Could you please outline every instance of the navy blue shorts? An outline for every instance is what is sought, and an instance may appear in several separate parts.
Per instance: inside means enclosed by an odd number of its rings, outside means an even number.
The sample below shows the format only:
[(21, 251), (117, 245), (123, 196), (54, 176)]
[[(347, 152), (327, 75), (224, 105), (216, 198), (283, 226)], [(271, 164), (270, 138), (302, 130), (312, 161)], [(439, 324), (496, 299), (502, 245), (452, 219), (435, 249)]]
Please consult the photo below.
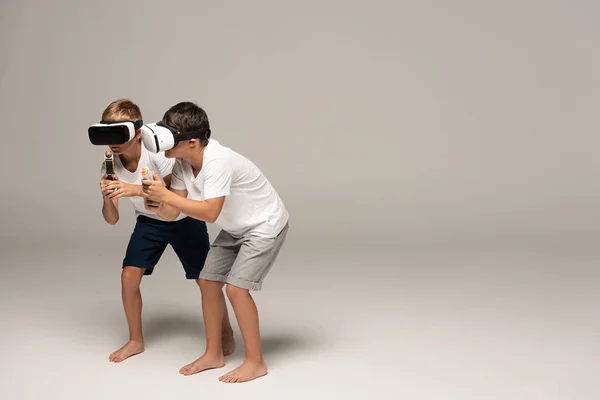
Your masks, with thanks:
[(183, 265), (187, 279), (198, 279), (200, 272), (203, 268), (210, 246), (206, 222), (189, 217), (184, 218), (178, 221), (161, 221), (143, 215), (139, 215), (133, 232), (131, 236), (123, 263), (123, 267), (131, 266), (145, 269), (144, 275), (151, 275), (155, 266), (158, 262), (168, 244), (172, 246), (174, 251)]

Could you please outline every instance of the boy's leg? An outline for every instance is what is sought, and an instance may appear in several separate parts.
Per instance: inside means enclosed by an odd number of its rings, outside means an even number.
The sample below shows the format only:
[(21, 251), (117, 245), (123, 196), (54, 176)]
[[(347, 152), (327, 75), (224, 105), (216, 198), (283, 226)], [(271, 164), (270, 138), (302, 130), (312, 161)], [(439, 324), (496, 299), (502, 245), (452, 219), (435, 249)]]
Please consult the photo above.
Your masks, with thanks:
[(126, 255), (123, 261), (123, 267), (121, 278), (123, 304), (129, 328), (129, 341), (109, 356), (109, 361), (117, 363), (144, 351), (144, 343), (142, 329), (142, 300), (140, 286), (143, 275), (151, 275), (155, 266), (159, 260), (167, 245), (164, 235), (165, 231), (164, 225), (159, 225), (147, 218), (138, 218), (127, 248)]
[[(224, 356), (230, 356), (235, 350), (235, 344), (234, 335), (225, 301), (222, 289), (223, 285), (221, 282), (219, 289), (219, 302), (221, 303), (218, 308), (222, 310), (220, 338), (221, 340), (222, 352)], [(203, 284), (204, 280), (197, 279), (196, 281), (200, 289), (201, 293), (203, 312), (204, 314), (205, 302), (205, 298), (202, 292)], [(212, 287), (208, 287), (209, 294)], [(212, 300), (209, 296), (208, 301)]]
[[(202, 356), (193, 362), (181, 368), (180, 373), (184, 375), (191, 375), (205, 370), (224, 366), (224, 353), (227, 353), (227, 345), (231, 350), (233, 346), (233, 334), (229, 320), (222, 288), (224, 284), (223, 281), (199, 279), (198, 283), (201, 291), (203, 315), (206, 333), (206, 350)], [(209, 251), (202, 271), (209, 270), (219, 274), (224, 282), (227, 273), (233, 264), (238, 250), (234, 239), (225, 232), (221, 232), (216, 238)]]
[[(235, 342), (233, 330), (231, 325), (227, 307), (225, 302), (225, 298), (221, 287), (220, 293), (220, 297), (223, 309), (223, 313), (221, 329), (221, 338), (223, 355), (226, 356), (233, 354), (235, 350)], [(198, 285), (200, 286), (200, 280), (197, 280)]]
[(181, 368), (179, 372), (184, 375), (191, 375), (209, 369), (219, 368), (225, 366), (222, 336), (222, 326), (223, 316), (226, 308), (222, 291), (223, 283), (200, 280), (200, 285), (202, 297), (202, 306), (206, 335), (206, 349), (203, 355), (193, 362)]
[(122, 299), (129, 329), (129, 341), (123, 346), (109, 356), (109, 361), (114, 362), (120, 362), (131, 356), (138, 354), (144, 351), (144, 343), (143, 339), (141, 314), (142, 308), (142, 300), (140, 288), (140, 283), (145, 270), (146, 269), (129, 266), (123, 268), (121, 277), (122, 289)]
[(276, 238), (264, 238), (252, 237), (243, 239), (239, 252), (229, 275), (226, 280), (227, 284), (226, 290), (233, 307), (244, 341), (246, 351), (244, 363), (218, 379), (224, 382), (232, 383), (249, 381), (267, 374), (267, 367), (262, 355), (260, 344), (259, 319), (256, 305), (249, 291), (261, 289), (263, 280), (273, 265), (286, 238), (288, 229), (287, 224)]
[[(174, 225), (170, 243), (182, 264), (185, 270), (187, 279), (195, 279), (201, 291), (203, 289), (199, 279), (199, 275), (203, 268), (210, 248), (209, 236), (205, 222), (189, 217), (181, 220)], [(235, 349), (235, 343), (233, 333), (223, 295), (221, 294), (223, 305), (223, 313), (221, 327), (221, 337), (222, 341), (223, 355), (227, 356), (233, 353)]]
[(219, 380), (225, 382), (232, 383), (249, 381), (267, 374), (267, 367), (262, 355), (260, 347), (260, 340), (258, 312), (254, 301), (248, 290), (227, 284), (226, 290), (228, 297), (232, 303), (245, 345), (245, 358), (243, 363), (239, 367), (220, 377)]

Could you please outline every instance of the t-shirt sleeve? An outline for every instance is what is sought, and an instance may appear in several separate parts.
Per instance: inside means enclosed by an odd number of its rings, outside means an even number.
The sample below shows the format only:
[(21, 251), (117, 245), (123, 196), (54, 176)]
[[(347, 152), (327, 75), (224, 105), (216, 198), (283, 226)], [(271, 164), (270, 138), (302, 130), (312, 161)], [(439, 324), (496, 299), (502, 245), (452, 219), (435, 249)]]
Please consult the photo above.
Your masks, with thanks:
[(174, 158), (168, 158), (164, 156), (164, 153), (151, 153), (151, 159), (153, 164), (156, 169), (156, 173), (163, 179), (166, 176), (172, 173), (173, 168), (176, 161)]
[(183, 176), (183, 166), (181, 160), (177, 160), (174, 165), (172, 172), (171, 183), (170, 188), (176, 190), (185, 190), (186, 188)]
[(204, 182), (204, 199), (207, 199), (225, 196), (229, 195), (233, 178), (233, 170), (224, 159), (215, 159), (208, 163), (205, 167), (206, 168)]

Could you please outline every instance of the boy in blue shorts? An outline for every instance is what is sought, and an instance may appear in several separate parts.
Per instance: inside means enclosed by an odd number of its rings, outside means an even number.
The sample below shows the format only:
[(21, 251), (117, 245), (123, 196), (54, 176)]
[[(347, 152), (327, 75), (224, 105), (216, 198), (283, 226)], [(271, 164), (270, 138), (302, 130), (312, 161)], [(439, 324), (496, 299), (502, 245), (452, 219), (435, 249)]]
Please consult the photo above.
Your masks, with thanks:
[[(123, 304), (129, 328), (129, 342), (109, 355), (109, 361), (118, 363), (145, 350), (142, 329), (142, 300), (140, 288), (141, 279), (145, 275), (151, 275), (167, 245), (171, 245), (184, 268), (186, 279), (194, 279), (200, 286), (199, 275), (203, 268), (210, 246), (206, 223), (182, 214), (172, 221), (166, 221), (155, 213), (145, 209), (141, 183), (142, 177), (141, 172), (145, 167), (162, 180), (166, 186), (170, 186), (171, 174), (175, 160), (166, 158), (163, 154), (156, 154), (147, 150), (141, 141), (141, 130), (137, 129), (133, 138), (124, 144), (110, 145), (114, 160), (114, 175), (109, 180), (104, 165), (102, 165), (100, 186), (103, 197), (102, 213), (106, 222), (113, 225), (119, 221), (119, 199), (127, 197), (132, 202), (137, 218), (136, 224), (129, 241), (122, 267), (121, 279)], [(102, 123), (131, 122), (143, 120), (139, 107), (128, 99), (120, 99), (111, 103), (102, 114)], [(233, 332), (226, 312), (222, 319), (221, 336), (224, 355), (230, 355), (234, 350)]]

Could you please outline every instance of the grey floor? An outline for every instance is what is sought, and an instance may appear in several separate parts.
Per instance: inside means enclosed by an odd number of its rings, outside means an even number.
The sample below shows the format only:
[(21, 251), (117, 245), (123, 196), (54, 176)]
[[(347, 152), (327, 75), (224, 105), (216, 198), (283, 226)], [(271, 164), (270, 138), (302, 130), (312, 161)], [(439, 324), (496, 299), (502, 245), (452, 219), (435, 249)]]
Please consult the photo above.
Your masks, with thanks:
[(264, 291), (255, 295), (260, 310), (265, 357), (271, 371), (268, 376), (247, 384), (231, 385), (218, 382), (217, 377), (242, 361), (243, 347), (229, 358), (226, 368), (188, 377), (178, 376), (178, 369), (201, 354), (204, 344), (199, 292), (195, 284), (185, 282), (172, 250), (167, 250), (153, 277), (143, 282), (146, 352), (118, 365), (107, 362), (108, 353), (122, 345), (128, 336), (120, 302), (118, 266), (125, 244), (116, 241), (107, 252), (94, 243), (66, 244), (60, 241), (3, 240), (0, 287), (1, 345), (0, 399), (177, 399), (181, 398), (316, 399), (541, 399), (597, 399), (600, 388), (599, 255), (592, 245), (564, 245), (561, 241), (510, 246), (476, 245), (472, 243), (416, 245), (393, 248), (366, 246), (341, 246), (324, 250), (290, 245), (265, 283)]

